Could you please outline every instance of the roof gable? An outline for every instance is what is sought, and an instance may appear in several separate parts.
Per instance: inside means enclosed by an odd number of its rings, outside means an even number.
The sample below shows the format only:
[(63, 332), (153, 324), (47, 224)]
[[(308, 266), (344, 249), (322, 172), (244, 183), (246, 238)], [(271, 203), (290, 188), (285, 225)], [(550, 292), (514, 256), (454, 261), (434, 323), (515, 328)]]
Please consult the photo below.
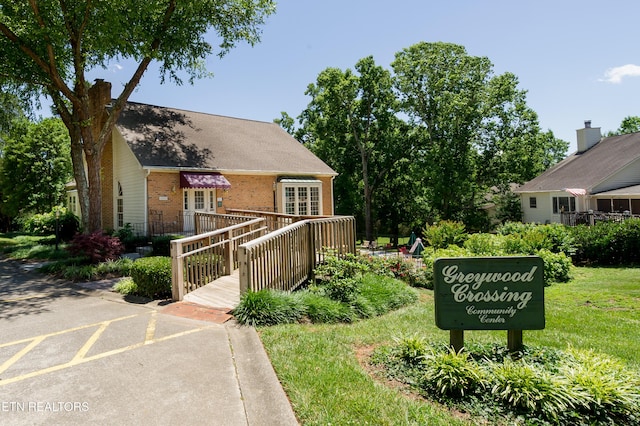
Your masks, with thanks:
[(605, 181), (630, 165), (640, 160), (640, 132), (604, 138), (588, 150), (581, 153), (574, 153), (522, 186), (515, 192), (561, 191), (565, 188), (583, 188), (588, 191), (597, 186), (602, 185)]
[(182, 169), (206, 169), (218, 171), (265, 172), (312, 175), (333, 175), (337, 174), (331, 168), (275, 123), (269, 123), (128, 102), (115, 125), (143, 167), (160, 167)]

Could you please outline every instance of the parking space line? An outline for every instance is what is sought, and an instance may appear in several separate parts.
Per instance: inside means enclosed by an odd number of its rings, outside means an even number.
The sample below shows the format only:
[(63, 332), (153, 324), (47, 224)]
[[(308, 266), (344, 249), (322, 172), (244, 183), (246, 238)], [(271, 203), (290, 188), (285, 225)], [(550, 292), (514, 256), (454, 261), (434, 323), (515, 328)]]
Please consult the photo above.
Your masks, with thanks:
[(6, 370), (18, 361), (25, 355), (43, 341), (47, 337), (40, 336), (33, 339), (30, 343), (1, 365), (0, 366), (0, 374)]
[(40, 343), (48, 337), (54, 336), (91, 327), (99, 327), (85, 343), (70, 361), (49, 367), (27, 373), (22, 375), (5, 379), (0, 379), (0, 387), (6, 385), (45, 374), (61, 370), (92, 361), (121, 353), (155, 343), (161, 342), (183, 336), (215, 327), (212, 325), (205, 325), (169, 335), (159, 338), (155, 338), (157, 311), (153, 310), (147, 324), (146, 332), (144, 341), (138, 343), (97, 354), (87, 357), (86, 355), (91, 348), (111, 323), (139, 316), (144, 314), (137, 314), (106, 321), (91, 324), (35, 337), (2, 344), (0, 347), (5, 347), (15, 345), (21, 343), (30, 342), (29, 344), (10, 359), (0, 366), (0, 373), (7, 369)]
[(89, 350), (95, 343), (102, 334), (113, 321), (104, 321), (100, 326), (93, 334), (76, 354), (71, 362), (75, 362), (79, 360), (83, 359)]
[(155, 335), (156, 322), (157, 316), (157, 311), (153, 311), (148, 323), (145, 335), (145, 344), (152, 342)]

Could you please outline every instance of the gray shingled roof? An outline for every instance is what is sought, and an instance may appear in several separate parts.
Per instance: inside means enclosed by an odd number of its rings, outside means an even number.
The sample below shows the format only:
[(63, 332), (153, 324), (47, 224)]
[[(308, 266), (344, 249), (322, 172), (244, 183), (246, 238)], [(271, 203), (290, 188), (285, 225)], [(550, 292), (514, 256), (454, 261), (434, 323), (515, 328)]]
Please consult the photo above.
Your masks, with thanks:
[(515, 192), (529, 192), (562, 190), (566, 188), (583, 188), (589, 191), (626, 166), (640, 159), (640, 133), (633, 133), (605, 138), (583, 153), (574, 153), (559, 163), (547, 170), (537, 177), (518, 188)]
[(144, 167), (158, 167), (188, 169), (209, 169), (219, 171), (271, 172), (281, 174), (318, 175), (336, 175), (335, 171), (314, 155), (305, 147), (276, 124), (221, 116), (129, 102), (123, 110), (116, 125), (137, 158)]

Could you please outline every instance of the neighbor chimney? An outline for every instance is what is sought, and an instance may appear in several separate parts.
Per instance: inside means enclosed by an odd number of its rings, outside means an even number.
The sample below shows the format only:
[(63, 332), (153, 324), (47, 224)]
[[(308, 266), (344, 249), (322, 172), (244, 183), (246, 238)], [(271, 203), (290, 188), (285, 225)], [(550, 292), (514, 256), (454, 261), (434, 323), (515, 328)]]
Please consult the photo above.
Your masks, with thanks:
[(582, 153), (586, 151), (592, 147), (600, 141), (601, 137), (601, 131), (599, 127), (593, 128), (591, 126), (591, 120), (585, 120), (583, 129), (576, 129), (577, 137), (577, 152)]

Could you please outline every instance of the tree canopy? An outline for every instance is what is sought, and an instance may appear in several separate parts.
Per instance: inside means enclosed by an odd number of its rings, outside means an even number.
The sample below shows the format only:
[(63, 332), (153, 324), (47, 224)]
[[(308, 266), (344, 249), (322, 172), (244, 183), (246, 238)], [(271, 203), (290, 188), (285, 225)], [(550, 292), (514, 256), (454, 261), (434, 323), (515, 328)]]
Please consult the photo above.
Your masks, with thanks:
[(606, 135), (609, 136), (619, 135), (631, 133), (640, 132), (640, 117), (636, 116), (626, 116), (622, 121), (619, 127), (616, 131), (610, 132)]
[[(488, 58), (469, 55), (463, 46), (447, 43), (428, 43), (422, 42), (399, 51), (391, 65), (393, 73), (375, 65), (371, 56), (356, 63), (355, 72), (329, 68), (320, 73), (315, 84), (311, 84), (305, 93), (311, 97), (310, 105), (297, 117), (301, 127), (296, 129), (290, 116), (283, 114), (282, 125), (341, 174), (336, 181), (336, 194), (347, 202), (344, 206), (352, 210), (338, 212), (363, 216), (366, 223), (376, 217), (390, 229), (395, 221), (414, 228), (442, 219), (465, 221), (470, 229), (479, 229), (488, 224), (480, 207), (486, 203), (486, 194), (509, 191), (511, 184), (528, 181), (565, 156), (568, 143), (555, 138), (551, 131), (541, 132), (536, 114), (526, 103), (526, 92), (518, 87), (518, 78), (511, 73), (494, 75), (493, 65)], [(366, 234), (369, 239), (372, 231), (367, 227)]]
[[(70, 134), (73, 167), (85, 232), (102, 228), (100, 167), (104, 148), (123, 107), (152, 61), (159, 62), (163, 82), (167, 79), (181, 85), (185, 74), (189, 81), (208, 75), (203, 60), (213, 53), (223, 56), (239, 42), (257, 43), (260, 37), (260, 26), (275, 9), (274, 0), (152, 0), (148, 1), (116, 0), (106, 2), (54, 0), (20, 2), (1, 0), (0, 8), (0, 81), (15, 88), (27, 88), (31, 93), (49, 96)], [(88, 70), (107, 66), (111, 60), (133, 59), (138, 65), (115, 98), (108, 114), (104, 113), (105, 102), (111, 99), (110, 84), (88, 82), (86, 76)], [(210, 41), (216, 37), (217, 49)]]
[(4, 151), (0, 165), (0, 188), (2, 192), (2, 212), (13, 217), (29, 213), (44, 213), (52, 210), (64, 197), (65, 185), (71, 177), (70, 144), (69, 134), (63, 123), (58, 118), (49, 118), (37, 123), (30, 122), (26, 117), (16, 121), (12, 127), (11, 135), (6, 139)]

